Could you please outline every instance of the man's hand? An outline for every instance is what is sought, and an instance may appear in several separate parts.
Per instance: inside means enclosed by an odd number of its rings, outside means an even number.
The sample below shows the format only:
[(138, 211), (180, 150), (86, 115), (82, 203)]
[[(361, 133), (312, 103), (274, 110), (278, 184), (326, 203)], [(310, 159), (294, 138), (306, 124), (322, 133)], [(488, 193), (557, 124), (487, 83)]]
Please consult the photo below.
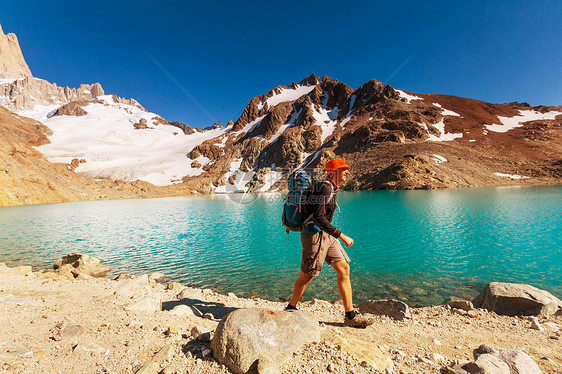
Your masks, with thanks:
[(354, 244), (354, 240), (346, 235), (342, 233), (341, 234), (339, 238), (344, 244), (346, 248), (348, 248)]

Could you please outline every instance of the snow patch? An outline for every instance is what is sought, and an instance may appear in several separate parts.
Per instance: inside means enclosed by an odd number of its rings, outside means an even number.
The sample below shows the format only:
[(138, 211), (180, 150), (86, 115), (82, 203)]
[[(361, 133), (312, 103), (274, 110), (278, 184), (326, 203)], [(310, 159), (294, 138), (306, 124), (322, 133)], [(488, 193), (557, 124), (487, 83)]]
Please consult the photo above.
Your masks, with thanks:
[[(270, 108), (284, 102), (290, 101), (294, 101), (307, 94), (311, 92), (317, 85), (307, 86), (303, 86), (297, 85), (297, 88), (281, 88), (279, 93), (267, 99), (266, 102)], [(258, 108), (261, 109), (263, 108), (263, 104), (260, 103), (261, 107), (258, 104)]]
[(414, 95), (409, 94), (401, 90), (397, 89), (396, 90), (402, 98), (406, 99), (406, 101), (407, 103), (411, 103), (412, 100), (423, 100), (422, 98)]
[(515, 175), (499, 173), (495, 173), (493, 174), (500, 177), (504, 177), (512, 179), (529, 179), (531, 178), (527, 176)]
[(457, 116), (461, 117), (460, 114), (457, 113), (453, 111), (443, 108), (440, 104), (436, 103), (433, 103), (433, 105), (437, 107), (442, 109), (442, 114), (443, 116), (448, 115), (453, 116)]
[(451, 141), (458, 138), (462, 138), (463, 137), (463, 133), (445, 133), (445, 127), (444, 120), (441, 120), (439, 123), (431, 125), (434, 127), (440, 132), (440, 136), (436, 136), (430, 133), (429, 130), (428, 125), (424, 123), (422, 123), (426, 128), (428, 132), (429, 137), (426, 141)]
[(520, 115), (511, 117), (507, 117), (497, 116), (501, 123), (500, 125), (496, 124), (489, 125), (485, 125), (487, 130), (495, 132), (504, 133), (514, 128), (522, 127), (524, 122), (536, 120), (550, 120), (555, 119), (555, 117), (562, 114), (562, 112), (555, 111), (551, 111), (546, 113), (541, 113), (537, 111), (531, 110), (519, 110)]
[(254, 128), (258, 126), (265, 117), (265, 115), (259, 117), (245, 125), (242, 129), (233, 133), (234, 134), (247, 133), (251, 132)]
[(436, 163), (438, 165), (444, 162), (445, 162), (449, 161), (444, 157), (437, 154), (433, 154), (432, 157), (432, 158)]
[(282, 135), (285, 130), (295, 124), (295, 122), (299, 115), (302, 110), (302, 108), (300, 111), (296, 112), (293, 113), (289, 119), (288, 122), (280, 126), (280, 127), (277, 131), (272, 137), (269, 142), (270, 144), (274, 142)]
[[(174, 136), (178, 128), (171, 126), (158, 126), (145, 129), (134, 129), (133, 124), (139, 122), (143, 117), (149, 124), (156, 114), (144, 111), (136, 106), (114, 103), (110, 95), (99, 97), (109, 104), (91, 103), (84, 108), (89, 114), (80, 117), (66, 116), (47, 117), (49, 110), (59, 106), (42, 107), (36, 106), (31, 113), (27, 112), (23, 115), (33, 115), (53, 131), (53, 135), (49, 136), (50, 143), (36, 148), (51, 162), (69, 163), (75, 158), (87, 160), (77, 167), (76, 171), (95, 179), (108, 179), (143, 180), (158, 185), (166, 185), (178, 182), (186, 175), (197, 175), (203, 172), (201, 168), (191, 168), (192, 161), (187, 156), (195, 146), (206, 140), (222, 135), (226, 130), (220, 129), (186, 135)], [(209, 162), (207, 158), (196, 159), (203, 165)]]

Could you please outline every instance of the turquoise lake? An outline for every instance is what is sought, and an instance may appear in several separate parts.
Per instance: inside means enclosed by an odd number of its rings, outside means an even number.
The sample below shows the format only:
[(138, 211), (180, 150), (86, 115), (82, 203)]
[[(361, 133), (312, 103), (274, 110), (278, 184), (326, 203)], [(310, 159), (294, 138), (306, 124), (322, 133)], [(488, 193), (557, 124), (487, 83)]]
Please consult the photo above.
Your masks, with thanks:
[[(337, 197), (342, 212), (335, 212), (333, 224), (356, 241), (347, 251), (351, 259), (354, 302), (360, 302), (367, 299), (396, 298), (415, 306), (443, 303), (452, 298), (474, 298), (488, 281), (501, 281), (532, 284), (562, 298), (562, 186), (545, 187), (461, 189), (421, 191), (384, 191), (340, 192)], [(255, 296), (273, 300), (286, 299), (299, 272), (301, 247), (298, 232), (286, 235), (280, 223), (282, 204), (277, 195), (262, 195), (251, 204), (240, 204), (223, 195), (176, 198), (87, 202), (0, 208), (0, 260), (11, 266), (32, 264), (35, 269), (50, 268), (54, 260), (73, 252), (91, 254), (113, 269), (112, 277), (122, 273), (137, 274), (155, 271), (162, 271), (173, 281), (251, 297)], [(329, 300), (339, 300), (333, 268), (325, 265), (321, 275), (311, 283), (303, 299), (321, 298)]]

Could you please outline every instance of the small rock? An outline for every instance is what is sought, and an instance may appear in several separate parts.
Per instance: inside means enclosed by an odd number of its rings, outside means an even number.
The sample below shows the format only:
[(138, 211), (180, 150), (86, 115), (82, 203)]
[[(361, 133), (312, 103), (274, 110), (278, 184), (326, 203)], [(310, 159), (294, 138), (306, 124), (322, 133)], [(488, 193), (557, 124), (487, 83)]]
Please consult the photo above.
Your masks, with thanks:
[(97, 354), (103, 354), (108, 352), (108, 350), (99, 345), (88, 340), (81, 340), (73, 349), (73, 353), (78, 353), (93, 352)]
[(532, 329), (540, 331), (543, 331), (544, 329), (540, 324), (538, 321), (532, 321), (530, 327)]
[(452, 308), (457, 309), (461, 309), (467, 311), (473, 310), (474, 308), (472, 302), (465, 300), (454, 300), (447, 302), (447, 304), (446, 305)]
[(65, 275), (70, 273), (75, 277), (82, 273), (90, 275), (94, 277), (98, 277), (107, 273), (112, 270), (105, 265), (101, 264), (99, 260), (91, 256), (84, 254), (80, 254), (72, 253), (74, 254), (67, 255), (55, 261), (53, 266), (56, 273)]
[(177, 282), (174, 282), (167, 284), (166, 287), (169, 291), (170, 290), (174, 291), (182, 289), (184, 286), (181, 284)]
[(165, 332), (165, 335), (169, 336), (172, 335), (176, 335), (178, 331), (178, 327), (174, 325), (168, 327)]
[(193, 311), (189, 306), (182, 304), (176, 306), (171, 310), (169, 312), (170, 314), (178, 316), (192, 316), (194, 315)]
[(165, 344), (151, 360), (160, 363), (171, 360), (173, 358), (174, 352), (173, 347), (169, 344)]
[(115, 294), (118, 296), (127, 297), (132, 297), (142, 292), (144, 288), (144, 286), (148, 286), (149, 282), (148, 279), (148, 275), (144, 274), (133, 278), (119, 280), (116, 286), (116, 290)]
[(63, 323), (61, 328), (60, 330), (54, 338), (54, 339), (58, 341), (64, 339), (71, 339), (76, 338), (84, 334), (85, 333), (85, 329), (80, 325), (74, 324)]
[(204, 358), (205, 358), (211, 355), (212, 354), (212, 350), (208, 348), (202, 348), (201, 353), (203, 357)]
[(166, 278), (165, 274), (164, 274), (160, 272), (155, 272), (149, 275), (149, 281), (152, 282), (160, 282)]
[(327, 371), (329, 372), (333, 372), (335, 370), (334, 365), (333, 363), (329, 363), (327, 367)]
[(397, 300), (368, 300), (358, 306), (359, 312), (364, 313), (368, 313), (376, 315), (384, 315), (389, 316), (397, 320), (402, 320), (406, 318), (411, 318), (411, 316), (408, 305), (401, 301)]
[(438, 340), (434, 339), (433, 342), (433, 343), (437, 345), (441, 345), (441, 342)]
[(211, 334), (209, 330), (201, 326), (196, 326), (191, 329), (191, 336), (195, 339), (199, 341), (205, 342), (209, 342), (211, 339)]
[(125, 310), (132, 311), (148, 313), (154, 313), (158, 311), (161, 311), (162, 307), (162, 303), (160, 297), (160, 295), (156, 294), (152, 294), (148, 293), (150, 294), (146, 294), (130, 304), (125, 307)]
[(454, 348), (459, 350), (463, 349), (463, 346), (459, 345), (455, 346)]
[(175, 297), (179, 300), (185, 299), (189, 299), (200, 300), (202, 297), (202, 293), (200, 289), (193, 288), (189, 287), (186, 287)]

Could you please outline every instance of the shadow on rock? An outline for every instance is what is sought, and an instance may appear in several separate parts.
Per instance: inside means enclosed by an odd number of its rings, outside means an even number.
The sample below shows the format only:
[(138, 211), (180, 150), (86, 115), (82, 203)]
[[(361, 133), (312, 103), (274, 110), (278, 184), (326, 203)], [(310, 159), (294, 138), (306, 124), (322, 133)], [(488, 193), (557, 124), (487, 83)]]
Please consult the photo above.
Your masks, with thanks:
[(226, 315), (233, 311), (239, 308), (228, 307), (221, 303), (212, 302), (208, 302), (198, 299), (184, 298), (180, 300), (168, 301), (162, 303), (162, 310), (164, 311), (171, 310), (175, 307), (179, 305), (185, 305), (192, 309), (194, 315), (200, 317), (204, 317), (206, 313), (210, 313), (214, 319), (220, 320)]

